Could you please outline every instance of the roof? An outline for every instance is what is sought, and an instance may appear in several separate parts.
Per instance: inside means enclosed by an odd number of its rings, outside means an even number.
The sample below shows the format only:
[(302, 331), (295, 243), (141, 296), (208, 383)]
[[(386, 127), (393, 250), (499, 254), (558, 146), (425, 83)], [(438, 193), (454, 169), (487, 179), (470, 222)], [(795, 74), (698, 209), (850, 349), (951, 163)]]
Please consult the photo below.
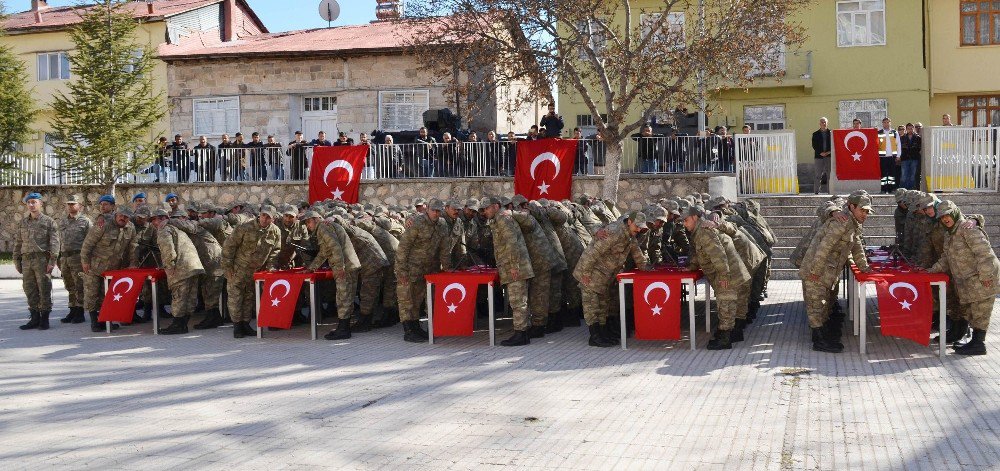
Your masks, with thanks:
[(207, 46), (195, 43), (176, 45), (163, 44), (157, 52), (163, 61), (226, 56), (273, 56), (328, 54), (388, 51), (402, 50), (406, 47), (421, 27), (414, 21), (394, 21), (374, 22), (369, 24), (273, 33), (251, 36), (220, 44)]
[[(33, 30), (56, 30), (63, 29), (81, 22), (81, 15), (94, 5), (82, 6), (47, 7), (40, 10), (41, 22), (36, 21), (36, 12), (32, 10), (11, 14), (3, 23), (5, 29), (12, 34), (33, 32)], [(153, 0), (153, 14), (148, 13), (147, 2), (129, 2), (123, 7), (127, 11), (131, 11), (133, 16), (145, 22), (157, 21), (206, 6), (220, 3), (224, 0)], [(263, 24), (244, 0), (238, 0), (244, 7), (254, 21), (258, 23), (263, 31), (267, 31)]]

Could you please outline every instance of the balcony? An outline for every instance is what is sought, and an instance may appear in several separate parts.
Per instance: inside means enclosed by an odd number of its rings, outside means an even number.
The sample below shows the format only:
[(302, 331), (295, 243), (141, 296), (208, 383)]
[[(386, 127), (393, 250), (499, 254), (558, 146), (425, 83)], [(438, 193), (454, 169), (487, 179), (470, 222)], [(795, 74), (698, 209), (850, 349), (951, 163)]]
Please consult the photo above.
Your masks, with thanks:
[(770, 67), (759, 67), (751, 72), (752, 82), (744, 86), (749, 89), (774, 88), (801, 88), (806, 91), (810, 91), (813, 85), (812, 74), (812, 51), (787, 52), (783, 51), (775, 53), (777, 61)]

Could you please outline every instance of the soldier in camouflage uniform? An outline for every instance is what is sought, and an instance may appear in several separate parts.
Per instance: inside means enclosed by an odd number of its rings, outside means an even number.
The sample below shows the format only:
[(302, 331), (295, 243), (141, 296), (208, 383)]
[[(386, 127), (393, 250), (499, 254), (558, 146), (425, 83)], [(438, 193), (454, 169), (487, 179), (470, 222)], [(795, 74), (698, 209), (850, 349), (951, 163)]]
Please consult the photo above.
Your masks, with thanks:
[(51, 290), (51, 273), (55, 266), (60, 252), (59, 232), (55, 221), (50, 217), (42, 213), (42, 196), (37, 193), (30, 193), (22, 199), (28, 210), (28, 214), (19, 222), (14, 235), (13, 260), (16, 271), (22, 275), (22, 285), (27, 298), (29, 310), (29, 322), (19, 327), (22, 331), (34, 329), (45, 330), (49, 329), (49, 317), (52, 309)]
[(986, 355), (985, 337), (996, 297), (1000, 292), (1000, 264), (984, 231), (980, 226), (969, 227), (965, 222), (965, 217), (957, 206), (951, 201), (943, 201), (936, 206), (937, 218), (947, 230), (945, 237), (943, 251), (940, 258), (928, 271), (932, 273), (942, 272), (948, 273), (957, 293), (960, 315), (973, 328), (972, 339), (968, 342), (954, 347), (955, 354), (965, 355)]
[(359, 317), (353, 329), (358, 332), (367, 332), (371, 330), (372, 324), (372, 319), (383, 283), (384, 272), (390, 263), (378, 240), (371, 233), (354, 225), (346, 224), (344, 228), (352, 244), (361, 267), (358, 272), (356, 286), (359, 286), (358, 292), (359, 302)]
[(358, 227), (370, 233), (378, 243), (384, 254), (388, 263), (382, 270), (382, 284), (380, 290), (383, 315), (381, 319), (373, 321), (373, 326), (377, 328), (393, 326), (399, 322), (399, 316), (396, 289), (397, 283), (394, 270), (396, 255), (399, 243), (398, 239), (380, 225), (376, 223), (376, 219), (384, 218), (384, 216), (378, 216), (374, 218), (360, 218), (356, 223)]
[(272, 206), (261, 207), (260, 215), (256, 219), (245, 222), (236, 227), (223, 246), (222, 263), (227, 282), (229, 312), (234, 324), (234, 338), (243, 338), (247, 336), (256, 336), (256, 331), (248, 324), (255, 311), (255, 296), (253, 282), (253, 274), (258, 271), (273, 270), (274, 262), (280, 249), (280, 230), (272, 223), (277, 212)]
[(198, 221), (198, 225), (206, 229), (216, 240), (220, 246), (224, 244), (226, 239), (232, 234), (233, 229), (225, 219), (219, 212), (219, 208), (208, 205), (201, 207)]
[(894, 211), (895, 243), (896, 246), (902, 248), (905, 244), (905, 239), (904, 235), (905, 231), (905, 223), (908, 211), (905, 202), (908, 190), (904, 188), (899, 188), (895, 190), (894, 197), (897, 205)]
[(484, 197), (481, 202), (483, 214), (487, 219), (489, 228), (492, 235), (500, 283), (503, 285), (513, 313), (513, 335), (500, 343), (504, 346), (518, 346), (530, 344), (529, 328), (532, 324), (528, 310), (528, 280), (536, 276), (521, 227), (514, 219), (513, 212), (501, 207), (502, 201), (497, 197)]
[(115, 211), (112, 220), (92, 226), (87, 235), (81, 248), (81, 262), (83, 270), (84, 289), (85, 293), (84, 308), (90, 311), (92, 332), (100, 332), (102, 329), (97, 320), (103, 299), (103, 272), (137, 266), (135, 257), (137, 244), (136, 230), (125, 207)]
[(563, 327), (563, 318), (565, 309), (562, 289), (565, 277), (571, 277), (571, 273), (568, 273), (568, 263), (560, 239), (547, 214), (545, 207), (551, 203), (547, 200), (543, 199), (536, 201), (531, 201), (527, 206), (527, 211), (537, 222), (552, 248), (550, 259), (556, 260), (550, 275), (548, 310), (545, 321), (544, 333), (553, 333), (561, 331)]
[(281, 220), (274, 224), (279, 228), (281, 236), (281, 249), (275, 263), (275, 267), (280, 270), (286, 270), (298, 266), (302, 266), (301, 260), (297, 260), (298, 251), (297, 246), (301, 247), (303, 239), (308, 238), (308, 233), (298, 219), (298, 211), (293, 205), (286, 205), (281, 208), (282, 213)]
[(419, 315), (421, 306), (424, 302), (426, 294), (426, 286), (425, 275), (438, 272), (442, 269), (451, 270), (451, 253), (449, 249), (447, 227), (440, 217), (444, 207), (440, 201), (434, 199), (425, 211), (406, 220), (407, 226), (400, 239), (396, 255), (395, 274), (398, 282), (397, 291), (400, 317), (404, 328), (404, 341), (419, 343), (428, 341), (428, 333), (420, 326)]
[(747, 326), (749, 313), (755, 306), (749, 299), (759, 299), (759, 292), (755, 290), (754, 282), (764, 267), (765, 254), (754, 241), (745, 228), (741, 227), (734, 223), (722, 218), (720, 213), (714, 211), (711, 218), (717, 225), (718, 231), (730, 237), (737, 252), (751, 277), (751, 282), (743, 285), (738, 289), (738, 304), (747, 306), (745, 310), (738, 311), (735, 321), (735, 326), (732, 331), (730, 337), (731, 342), (739, 342), (744, 340), (744, 330)]
[(317, 256), (307, 268), (311, 270), (317, 270), (327, 262), (333, 274), (336, 287), (336, 301), (338, 317), (338, 323), (336, 328), (323, 337), (329, 340), (343, 340), (351, 337), (351, 327), (350, 323), (353, 312), (353, 302), (354, 296), (357, 291), (358, 275), (361, 264), (354, 246), (348, 233), (346, 224), (341, 216), (337, 215), (320, 224), (316, 231), (319, 251)]
[[(138, 267), (149, 268), (161, 268), (159, 250), (156, 239), (156, 230), (150, 222), (152, 211), (147, 205), (138, 205), (132, 215), (132, 221), (136, 231), (136, 250), (135, 259)], [(143, 313), (140, 318), (137, 314), (134, 318), (133, 323), (151, 321), (153, 307), (151, 285), (144, 282), (137, 307), (141, 309)], [(162, 306), (168, 302), (168, 290), (165, 283), (157, 283), (157, 301), (160, 305), (160, 314), (164, 313)]]
[(574, 278), (573, 273), (586, 247), (577, 232), (571, 228), (569, 222), (572, 217), (572, 211), (564, 205), (553, 201), (546, 209), (546, 213), (556, 233), (564, 253), (567, 264), (567, 269), (562, 276), (561, 291), (566, 305), (566, 309), (562, 317), (563, 326), (579, 326), (583, 316), (582, 297), (578, 281)]
[(449, 241), (452, 265), (457, 268), (463, 268), (471, 265), (468, 261), (466, 256), (467, 252), (467, 242), (463, 223), (459, 216), (464, 204), (456, 200), (449, 200), (445, 204), (443, 213), (441, 219), (446, 223), (449, 234)]
[[(540, 338), (544, 336), (549, 314), (553, 276), (566, 268), (565, 258), (560, 256), (536, 219), (530, 213), (523, 209), (517, 209), (518, 201), (514, 200), (515, 209), (511, 212), (511, 216), (521, 229), (533, 268), (534, 276), (528, 284), (528, 296), (529, 310), (531, 314), (531, 326), (528, 332), (530, 338)], [(515, 195), (514, 199), (521, 195)]]
[[(171, 304), (173, 320), (169, 326), (160, 329), (160, 334), (165, 335), (184, 334), (188, 333), (188, 322), (195, 309), (198, 293), (199, 281), (206, 272), (197, 248), (184, 230), (200, 229), (196, 237), (210, 240), (214, 243), (215, 239), (192, 221), (173, 220), (168, 223), (168, 213), (160, 208), (152, 213), (152, 225), (156, 228), (157, 240), (172, 300)], [(210, 253), (215, 256), (210, 262), (218, 264), (218, 248), (216, 244), (215, 251)], [(209, 298), (205, 297), (207, 303)]]
[(83, 303), (84, 299), (83, 283), (81, 278), (82, 266), (80, 259), (80, 250), (87, 233), (92, 225), (91, 220), (85, 215), (81, 213), (81, 199), (76, 195), (72, 195), (66, 200), (67, 210), (67, 216), (58, 220), (59, 236), (61, 243), (61, 251), (59, 255), (59, 266), (69, 298), (69, 306), (70, 310), (67, 316), (59, 321), (63, 323), (81, 323), (85, 322)]
[(638, 240), (640, 248), (646, 256), (648, 261), (652, 265), (657, 265), (664, 262), (662, 250), (663, 228), (669, 221), (669, 214), (667, 210), (658, 204), (650, 204), (644, 210), (648, 231), (644, 231), (639, 235)]
[(608, 329), (609, 320), (610, 302), (613, 298), (612, 292), (616, 283), (615, 277), (624, 267), (627, 257), (631, 256), (636, 266), (643, 270), (648, 269), (647, 259), (640, 250), (636, 236), (646, 229), (646, 215), (637, 211), (631, 213), (625, 218), (602, 229), (602, 235), (594, 238), (593, 242), (584, 250), (573, 272), (574, 278), (579, 281), (582, 292), (583, 313), (590, 335), (588, 342), (589, 346), (608, 347), (621, 343)]
[(102, 195), (98, 201), (99, 214), (94, 218), (94, 225), (101, 226), (106, 223), (110, 223), (114, 221), (114, 216), (116, 209), (116, 201), (113, 195)]
[(195, 286), (199, 291), (203, 300), (205, 309), (205, 318), (193, 327), (200, 330), (217, 328), (223, 324), (222, 315), (219, 308), (224, 279), (224, 275), (221, 262), (222, 248), (215, 237), (197, 222), (180, 218), (172, 218), (167, 221), (168, 225), (177, 229), (185, 234), (196, 250), (203, 272), (195, 281)]
[(803, 283), (803, 290), (809, 322), (812, 329), (813, 350), (839, 354), (843, 349), (838, 331), (823, 328), (830, 316), (831, 292), (836, 286), (843, 268), (851, 257), (861, 272), (870, 272), (861, 238), (862, 225), (872, 211), (871, 200), (867, 194), (856, 193), (849, 198), (845, 213), (849, 214), (848, 221), (843, 221), (837, 218), (830, 218), (818, 230), (803, 259), (799, 273)]

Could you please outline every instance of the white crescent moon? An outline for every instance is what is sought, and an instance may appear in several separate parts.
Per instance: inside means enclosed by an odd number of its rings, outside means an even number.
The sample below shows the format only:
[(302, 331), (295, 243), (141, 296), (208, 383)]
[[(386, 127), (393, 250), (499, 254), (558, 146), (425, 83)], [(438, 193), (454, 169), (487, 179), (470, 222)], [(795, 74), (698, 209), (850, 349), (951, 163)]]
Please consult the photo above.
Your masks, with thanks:
[(916, 301), (918, 298), (918, 292), (916, 288), (912, 284), (903, 282), (896, 282), (889, 286), (888, 292), (893, 298), (897, 298), (895, 297), (894, 290), (898, 288), (903, 288), (907, 289), (912, 292), (914, 296), (912, 301)]
[(443, 290), (442, 295), (443, 300), (447, 301), (447, 296), (450, 290), (456, 289), (459, 290), (462, 296), (458, 303), (461, 303), (466, 297), (466, 290), (464, 286), (460, 283), (455, 282), (450, 284)]
[(664, 282), (654, 282), (649, 285), (645, 290), (644, 295), (644, 299), (648, 306), (650, 303), (648, 297), (651, 292), (657, 289), (660, 289), (664, 291), (666, 295), (664, 302), (670, 299), (670, 294), (671, 294), (669, 286)]
[(556, 171), (554, 176), (558, 175), (561, 169), (560, 167), (561, 165), (558, 157), (554, 154), (550, 152), (546, 152), (535, 157), (530, 166), (530, 176), (535, 180), (535, 171), (537, 166), (541, 163), (546, 161), (550, 161), (554, 166)]
[(864, 143), (864, 147), (859, 150), (865, 150), (869, 144), (867, 136), (861, 131), (855, 130), (846, 134), (844, 141), (844, 147), (850, 149), (849, 143), (851, 139), (857, 137), (862, 139)]
[(128, 287), (125, 292), (130, 292), (133, 287), (133, 283), (132, 279), (128, 277), (123, 277), (125, 278), (121, 278), (114, 283), (111, 288), (111, 292), (115, 292), (118, 285), (124, 282), (128, 284)]
[(351, 164), (344, 160), (336, 160), (327, 165), (324, 172), (323, 179), (325, 184), (329, 175), (333, 170), (337, 168), (341, 168), (345, 169), (348, 173), (348, 181), (352, 181), (354, 176), (354, 170)]
[(285, 293), (280, 297), (282, 298), (286, 297), (290, 291), (290, 283), (286, 280), (280, 280), (273, 282), (269, 289), (269, 295), (272, 299), (276, 299), (273, 294), (275, 286), (283, 286), (285, 289)]

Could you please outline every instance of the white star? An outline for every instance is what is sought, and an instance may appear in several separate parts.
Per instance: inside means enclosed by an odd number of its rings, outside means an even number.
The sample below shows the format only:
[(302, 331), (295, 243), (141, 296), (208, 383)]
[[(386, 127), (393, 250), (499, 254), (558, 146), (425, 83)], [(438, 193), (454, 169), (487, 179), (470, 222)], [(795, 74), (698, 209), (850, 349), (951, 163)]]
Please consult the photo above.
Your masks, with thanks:
[(279, 306), (280, 303), (280, 299), (273, 299), (271, 303), (273, 308)]
[(344, 192), (339, 187), (330, 193), (334, 196), (334, 199), (337, 199), (342, 200), (342, 196)]
[(546, 194), (548, 193), (548, 189), (551, 185), (548, 185), (543, 181), (541, 185), (538, 186), (539, 190), (540, 190), (540, 194)]
[(457, 307), (457, 305), (453, 304), (451, 304), (447, 306), (448, 310), (448, 313), (456, 313)]
[(114, 302), (115, 300), (116, 302), (121, 300), (122, 296), (123, 295), (119, 294), (116, 293), (113, 298), (114, 298)]
[(653, 306), (652, 309), (651, 309), (654, 316), (657, 316), (661, 314), (661, 310), (662, 310), (661, 306), (657, 305), (655, 306)]
[(854, 161), (859, 162), (861, 161), (861, 154), (860, 154), (856, 152), (852, 156), (854, 160)]
[(912, 305), (908, 302), (904, 300), (900, 303), (902, 308), (902, 309), (909, 310)]

